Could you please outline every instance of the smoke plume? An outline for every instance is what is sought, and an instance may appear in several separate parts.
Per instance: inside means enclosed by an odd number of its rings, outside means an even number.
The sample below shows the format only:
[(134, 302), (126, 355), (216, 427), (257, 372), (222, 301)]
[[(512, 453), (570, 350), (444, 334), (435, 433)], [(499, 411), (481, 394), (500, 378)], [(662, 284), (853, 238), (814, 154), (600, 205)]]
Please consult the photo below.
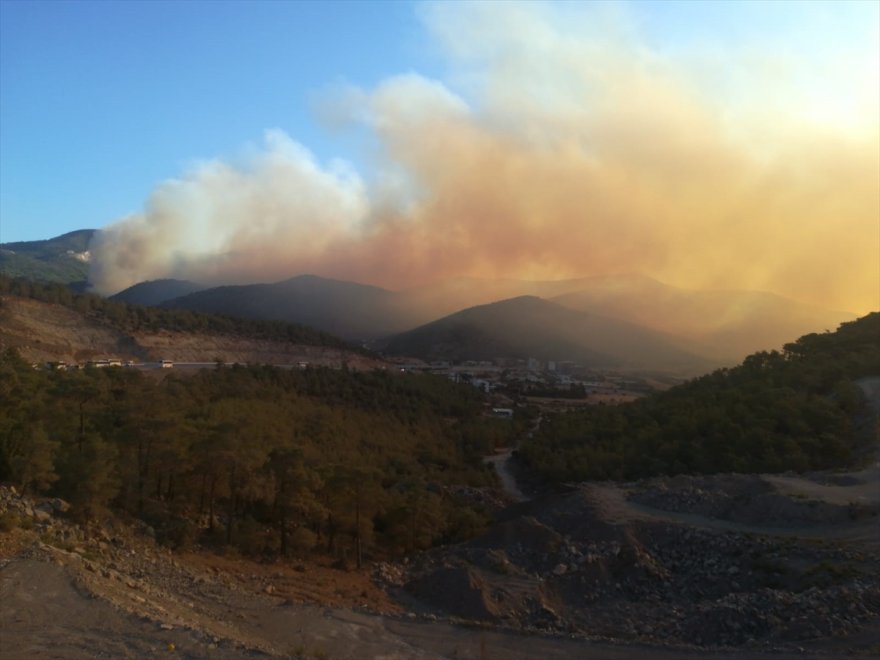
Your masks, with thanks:
[(863, 313), (880, 302), (880, 159), (878, 155), (876, 51), (854, 54), (804, 80), (803, 68), (814, 65), (755, 50), (669, 54), (652, 47), (628, 18), (603, 7), (445, 3), (424, 8), (425, 23), (450, 68), (443, 82), (412, 73), (388, 78), (374, 89), (338, 88), (326, 93), (319, 106), (334, 120), (368, 126), (378, 146), (363, 174), (343, 161), (324, 164), (281, 130), (269, 130), (260, 149), (246, 159), (208, 161), (156, 187), (141, 212), (106, 228), (93, 246), (93, 284), (107, 294), (147, 279), (178, 277), (210, 284), (273, 281), (305, 272), (399, 289), (458, 276), (551, 279), (638, 271), (678, 286), (769, 290), (826, 306)]

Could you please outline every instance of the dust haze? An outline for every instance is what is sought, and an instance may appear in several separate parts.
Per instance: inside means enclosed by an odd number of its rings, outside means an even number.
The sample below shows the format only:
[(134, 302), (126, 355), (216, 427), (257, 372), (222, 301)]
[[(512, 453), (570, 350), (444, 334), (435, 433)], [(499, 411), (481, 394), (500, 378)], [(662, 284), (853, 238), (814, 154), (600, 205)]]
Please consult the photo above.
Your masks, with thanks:
[(174, 277), (215, 284), (274, 281), (305, 272), (399, 290), (455, 277), (547, 279), (639, 272), (682, 287), (767, 290), (823, 306), (860, 313), (876, 308), (880, 299), (880, 182), (876, 30), (868, 52), (851, 54), (817, 72), (801, 70), (812, 62), (789, 62), (772, 51), (742, 50), (670, 53), (654, 48), (625, 14), (600, 4), (564, 6), (448, 3), (422, 7), (423, 22), (448, 71), (440, 81), (411, 72), (393, 76), (371, 89), (340, 85), (323, 90), (315, 106), (320, 119), (336, 126), (367, 127), (376, 147), (357, 161), (322, 162), (282, 129), (268, 129), (261, 144), (236, 157), (204, 161), (178, 177), (158, 184), (140, 212), (108, 227), (93, 246), (92, 282), (99, 292), (112, 293), (143, 280)]

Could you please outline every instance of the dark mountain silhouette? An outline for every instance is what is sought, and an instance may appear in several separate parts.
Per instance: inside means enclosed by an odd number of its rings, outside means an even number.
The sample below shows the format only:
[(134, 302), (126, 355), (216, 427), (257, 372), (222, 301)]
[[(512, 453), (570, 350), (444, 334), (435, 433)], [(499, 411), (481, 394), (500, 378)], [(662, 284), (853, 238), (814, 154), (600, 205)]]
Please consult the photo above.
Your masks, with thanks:
[(170, 279), (159, 279), (138, 283), (110, 297), (111, 299), (132, 304), (155, 306), (167, 301), (206, 289), (204, 285), (184, 280)]
[(574, 310), (585, 311), (623, 320), (664, 332), (680, 338), (680, 345), (733, 364), (752, 352), (779, 348), (793, 336), (834, 328), (843, 322), (854, 319), (856, 315), (802, 303), (768, 292), (734, 290), (696, 291), (669, 286), (647, 277), (627, 276), (594, 278), (584, 281), (582, 288), (552, 297), (553, 301)]
[[(622, 321), (659, 332), (682, 352), (703, 355), (723, 364), (733, 364), (751, 352), (779, 347), (791, 337), (836, 327), (840, 323), (855, 318), (854, 314), (802, 303), (772, 293), (740, 290), (697, 291), (674, 287), (640, 274), (618, 274), (556, 281), (532, 281), (509, 279), (456, 278), (397, 292), (366, 285), (306, 275), (275, 283), (206, 288), (190, 281), (164, 279), (139, 283), (113, 296), (116, 300), (147, 305), (160, 305), (260, 319), (274, 319), (304, 324), (354, 340), (375, 342), (467, 308), (522, 296), (538, 296), (572, 310)], [(82, 229), (43, 241), (25, 241), (0, 244), (0, 274), (66, 284), (76, 291), (88, 290), (89, 245), (98, 230)]]
[(573, 360), (590, 366), (633, 367), (694, 373), (710, 367), (709, 361), (676, 346), (674, 339), (652, 330), (627, 322), (569, 309), (533, 296), (524, 296), (467, 309), (394, 337), (387, 344), (386, 353), (408, 355), (430, 360), (477, 360), (501, 357), (526, 358), (531, 357), (543, 360)]
[(451, 314), (460, 309), (524, 295), (536, 296), (556, 302), (568, 308), (626, 321), (677, 337), (679, 346), (687, 351), (703, 354), (732, 365), (751, 352), (779, 347), (791, 337), (837, 327), (839, 323), (856, 318), (853, 314), (801, 303), (775, 294), (757, 291), (730, 290), (700, 291), (674, 287), (640, 274), (625, 273), (556, 281), (531, 281), (508, 279), (457, 278), (404, 291), (400, 295), (417, 317), (430, 318)]
[(394, 334), (418, 324), (411, 313), (402, 305), (398, 294), (381, 288), (309, 275), (302, 275), (278, 283), (215, 287), (166, 301), (163, 306), (252, 318), (281, 320), (306, 325), (352, 340), (367, 340)]

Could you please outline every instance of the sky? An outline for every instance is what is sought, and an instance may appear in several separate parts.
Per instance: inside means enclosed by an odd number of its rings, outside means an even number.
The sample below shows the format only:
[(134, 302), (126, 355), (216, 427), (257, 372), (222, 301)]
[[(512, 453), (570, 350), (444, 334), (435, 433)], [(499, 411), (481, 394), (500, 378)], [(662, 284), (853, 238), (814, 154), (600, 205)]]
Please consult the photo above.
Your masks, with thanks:
[(0, 242), (40, 239), (85, 227), (106, 228), (92, 248), (92, 282), (108, 293), (145, 279), (180, 277), (208, 283), (271, 281), (306, 272), (395, 288), (459, 276), (549, 279), (639, 271), (680, 287), (765, 289), (815, 304), (860, 313), (880, 307), (879, 2), (594, 2), (586, 3), (24, 2), (0, 1)]

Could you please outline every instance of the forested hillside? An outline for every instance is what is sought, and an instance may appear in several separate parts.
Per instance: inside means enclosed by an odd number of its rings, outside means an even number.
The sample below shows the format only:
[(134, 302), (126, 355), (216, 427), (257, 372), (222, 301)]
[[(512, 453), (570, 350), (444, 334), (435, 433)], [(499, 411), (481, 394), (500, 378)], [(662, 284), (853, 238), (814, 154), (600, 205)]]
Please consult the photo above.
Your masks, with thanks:
[(90, 294), (76, 293), (64, 285), (40, 282), (0, 275), (0, 295), (13, 295), (63, 305), (123, 332), (166, 330), (238, 335), (244, 335), (255, 338), (288, 341), (307, 345), (350, 348), (357, 350), (339, 338), (305, 326), (285, 322), (236, 318), (181, 309), (168, 309), (130, 304)]
[(354, 559), (359, 544), (365, 553), (386, 556), (472, 535), (484, 525), (484, 513), (457, 499), (447, 485), (493, 485), (495, 475), (481, 463), (481, 457), (509, 439), (510, 423), (481, 417), (482, 403), (474, 389), (429, 376), (321, 369), (285, 370), (268, 367), (223, 367), (182, 378), (170, 374), (160, 380), (129, 369), (35, 370), (9, 351), (0, 358), (0, 479), (27, 491), (55, 494), (72, 502), (76, 515), (89, 518), (107, 509), (141, 518), (152, 526), (160, 540), (176, 545), (191, 543), (230, 544), (249, 554), (270, 555), (319, 551)]
[(0, 244), (0, 274), (12, 277), (25, 277), (37, 280), (84, 286), (88, 276), (89, 268), (87, 250), (95, 230), (87, 229), (74, 231), (48, 240), (13, 242)]
[(864, 442), (873, 438), (877, 430), (857, 428), (854, 421), (865, 407), (864, 397), (854, 380), (864, 376), (880, 375), (880, 313), (842, 324), (835, 333), (809, 334), (777, 351), (752, 354), (737, 368), (721, 369), (660, 394), (633, 403), (611, 407), (599, 406), (546, 418), (539, 431), (520, 448), (519, 458), (549, 482), (597, 479), (632, 479), (661, 474), (734, 472), (775, 472), (844, 466)]

